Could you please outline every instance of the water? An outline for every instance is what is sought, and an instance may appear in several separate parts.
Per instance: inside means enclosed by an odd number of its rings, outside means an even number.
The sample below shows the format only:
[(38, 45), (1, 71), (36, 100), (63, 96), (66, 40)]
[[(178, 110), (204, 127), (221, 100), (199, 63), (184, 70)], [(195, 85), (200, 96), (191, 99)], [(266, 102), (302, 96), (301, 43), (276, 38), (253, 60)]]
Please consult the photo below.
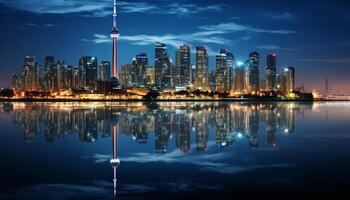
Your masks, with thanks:
[[(304, 197), (331, 196), (345, 194), (350, 188), (350, 103), (238, 103), (200, 102), (173, 103), (169, 102), (157, 103), (91, 103), (0, 103), (0, 199), (176, 199), (188, 197), (195, 198), (221, 199), (225, 198), (248, 199), (266, 198), (273, 199), (288, 199)], [(113, 156), (120, 159), (120, 165), (114, 169), (110, 162)], [(112, 186), (116, 177), (116, 189)]]

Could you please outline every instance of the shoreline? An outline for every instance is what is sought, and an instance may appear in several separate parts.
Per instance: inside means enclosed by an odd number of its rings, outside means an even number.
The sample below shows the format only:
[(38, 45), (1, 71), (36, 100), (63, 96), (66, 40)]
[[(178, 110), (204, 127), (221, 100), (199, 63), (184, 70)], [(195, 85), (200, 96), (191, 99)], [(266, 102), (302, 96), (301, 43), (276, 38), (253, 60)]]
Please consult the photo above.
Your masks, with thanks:
[(30, 98), (16, 99), (12, 99), (0, 98), (0, 102), (345, 102), (349, 101), (350, 103), (350, 100), (337, 100), (315, 99), (290, 99), (268, 98), (264, 99), (258, 98), (233, 98), (211, 99), (115, 99), (111, 100), (103, 99), (98, 100), (96, 99), (36, 99)]

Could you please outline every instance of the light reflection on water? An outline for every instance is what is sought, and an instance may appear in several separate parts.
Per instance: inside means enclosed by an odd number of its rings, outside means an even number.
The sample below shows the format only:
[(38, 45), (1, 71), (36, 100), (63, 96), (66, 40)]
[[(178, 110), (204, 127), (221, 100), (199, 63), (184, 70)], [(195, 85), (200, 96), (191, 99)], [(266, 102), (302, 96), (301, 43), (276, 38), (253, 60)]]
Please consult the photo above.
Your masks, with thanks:
[[(43, 198), (59, 196), (63, 199), (76, 197), (83, 198), (108, 198), (114, 178), (118, 179), (117, 189), (119, 197), (137, 197), (138, 193), (144, 198), (150, 198), (157, 194), (169, 198), (169, 194), (195, 193), (204, 190), (227, 194), (229, 185), (237, 184), (233, 177), (239, 177), (243, 174), (254, 174), (259, 177), (268, 175), (271, 184), (296, 185), (299, 181), (293, 179), (285, 170), (299, 171), (298, 165), (309, 163), (300, 157), (295, 157), (294, 153), (313, 151), (313, 155), (323, 157), (324, 148), (316, 146), (304, 147), (311, 141), (321, 145), (328, 144), (323, 139), (341, 139), (348, 143), (349, 134), (345, 131), (349, 126), (336, 117), (335, 113), (342, 112), (342, 119), (350, 120), (350, 103), (240, 103), (202, 102), (114, 103), (89, 102), (87, 103), (0, 103), (0, 110), (6, 122), (12, 122), (6, 139), (11, 138), (9, 143), (16, 146), (18, 152), (28, 151), (27, 158), (17, 154), (17, 159), (26, 159), (41, 165), (33, 164), (22, 173), (31, 173), (28, 183), (18, 186), (16, 181), (1, 182), (9, 189), (4, 193), (14, 198), (14, 194), (35, 199), (39, 197), (34, 194), (29, 195), (29, 190), (40, 190)], [(41, 167), (54, 168), (49, 164), (41, 161), (45, 158), (51, 161), (56, 160), (65, 167), (59, 173), (46, 172), (46, 178), (38, 176), (36, 170)], [(117, 177), (112, 177), (112, 169), (109, 163), (112, 158), (120, 158), (121, 164), (116, 173)], [(340, 153), (337, 145), (329, 143), (329, 151)], [(340, 123), (343, 125), (335, 132), (329, 132), (329, 128)], [(6, 164), (1, 171), (12, 171), (14, 165)], [(14, 139), (11, 133), (22, 134), (22, 140)], [(218, 181), (210, 183), (202, 176), (207, 176)], [(55, 159), (44, 156), (46, 150), (47, 154), (58, 155)], [(84, 175), (70, 175), (81, 171)], [(118, 151), (113, 150), (113, 140), (115, 144)], [(172, 174), (166, 173), (167, 169), (172, 170)], [(87, 168), (81, 169), (81, 162)], [(9, 155), (0, 153), (3, 158)], [(4, 180), (11, 180), (6, 175)], [(118, 137), (112, 137), (115, 132)], [(10, 152), (8, 148), (3, 152)], [(299, 124), (302, 128), (298, 129)]]

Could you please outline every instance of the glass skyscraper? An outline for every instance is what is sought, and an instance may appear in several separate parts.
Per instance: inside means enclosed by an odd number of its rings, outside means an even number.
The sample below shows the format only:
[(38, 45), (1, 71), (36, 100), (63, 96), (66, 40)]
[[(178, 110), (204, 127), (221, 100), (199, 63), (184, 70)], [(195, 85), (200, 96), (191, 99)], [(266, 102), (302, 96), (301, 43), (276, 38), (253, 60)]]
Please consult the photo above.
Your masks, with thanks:
[(276, 62), (277, 58), (276, 54), (271, 54), (273, 55), (267, 55), (267, 59), (266, 74), (266, 90), (269, 91), (273, 91), (276, 89), (277, 73)]
[(195, 89), (203, 90), (205, 91), (210, 90), (209, 83), (208, 70), (209, 72), (209, 61), (208, 52), (206, 48), (202, 46), (198, 46), (196, 49), (196, 72)]
[(167, 50), (167, 48), (165, 44), (157, 42), (155, 48), (155, 81), (158, 88), (167, 87), (171, 86), (172, 85), (171, 60), (168, 55)]

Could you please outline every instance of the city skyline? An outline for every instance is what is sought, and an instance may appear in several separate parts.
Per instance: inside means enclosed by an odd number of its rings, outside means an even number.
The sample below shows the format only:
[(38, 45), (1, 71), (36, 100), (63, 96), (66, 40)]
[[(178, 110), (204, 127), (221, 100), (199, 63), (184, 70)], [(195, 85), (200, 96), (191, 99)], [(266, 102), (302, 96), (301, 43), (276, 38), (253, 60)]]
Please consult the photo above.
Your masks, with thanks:
[[(233, 11), (248, 9), (246, 4), (239, 2), (234, 4), (224, 1), (204, 1), (198, 4), (188, 1), (177, 3), (170, 1), (130, 2), (119, 2), (120, 11), (118, 23), (123, 32), (120, 41), (119, 64), (129, 64), (132, 57), (142, 52), (147, 52), (152, 64), (154, 57), (153, 53), (154, 43), (158, 41), (168, 44), (169, 55), (175, 60), (175, 48), (183, 44), (191, 45), (192, 55), (192, 64), (194, 64), (194, 52), (195, 46), (206, 45), (208, 49), (210, 71), (216, 68), (215, 57), (219, 49), (226, 48), (235, 55), (238, 61), (246, 62), (249, 53), (257, 51), (262, 55), (277, 53), (278, 58), (277, 65), (278, 72), (283, 67), (294, 66), (297, 71), (298, 87), (303, 82), (309, 91), (313, 88), (323, 89), (324, 79), (328, 76), (330, 87), (337, 88), (344, 93), (349, 93), (347, 78), (348, 68), (349, 42), (347, 36), (346, 22), (350, 19), (345, 8), (350, 4), (345, 1), (311, 1), (306, 3), (300, 1), (290, 2), (285, 6), (270, 0), (265, 2), (268, 9), (262, 9), (262, 3), (257, 2), (250, 8), (255, 11), (253, 15), (248, 16), (243, 12), (236, 12), (232, 15)], [(78, 57), (82, 55), (93, 55), (102, 60), (110, 61), (110, 45), (112, 40), (108, 37), (107, 31), (111, 21), (108, 17), (112, 14), (109, 1), (87, 1), (85, 5), (94, 5), (84, 10), (81, 1), (71, 1), (71, 4), (65, 5), (54, 1), (47, 3), (35, 0), (23, 2), (16, 2), (1, 0), (0, 4), (3, 8), (1, 12), (1, 22), (5, 28), (4, 37), (9, 39), (22, 32), (26, 35), (15, 41), (11, 40), (5, 41), (0, 50), (2, 57), (0, 82), (1, 86), (9, 86), (11, 74), (20, 70), (23, 61), (26, 42), (28, 55), (34, 55), (40, 60), (44, 60), (45, 56), (52, 55), (60, 59), (65, 59), (66, 63), (76, 65)], [(20, 15), (13, 24), (10, 16)], [(148, 25), (165, 28), (149, 30)], [(260, 69), (265, 69), (264, 62), (260, 64)], [(298, 12), (303, 3), (304, 12)], [(53, 35), (56, 39), (46, 43)], [(160, 16), (165, 19), (153, 21)], [(260, 70), (260, 76), (264, 75), (264, 70)], [(319, 13), (323, 14), (324, 18), (319, 18)], [(77, 28), (85, 33), (76, 32)], [(145, 24), (142, 20), (149, 22)]]

